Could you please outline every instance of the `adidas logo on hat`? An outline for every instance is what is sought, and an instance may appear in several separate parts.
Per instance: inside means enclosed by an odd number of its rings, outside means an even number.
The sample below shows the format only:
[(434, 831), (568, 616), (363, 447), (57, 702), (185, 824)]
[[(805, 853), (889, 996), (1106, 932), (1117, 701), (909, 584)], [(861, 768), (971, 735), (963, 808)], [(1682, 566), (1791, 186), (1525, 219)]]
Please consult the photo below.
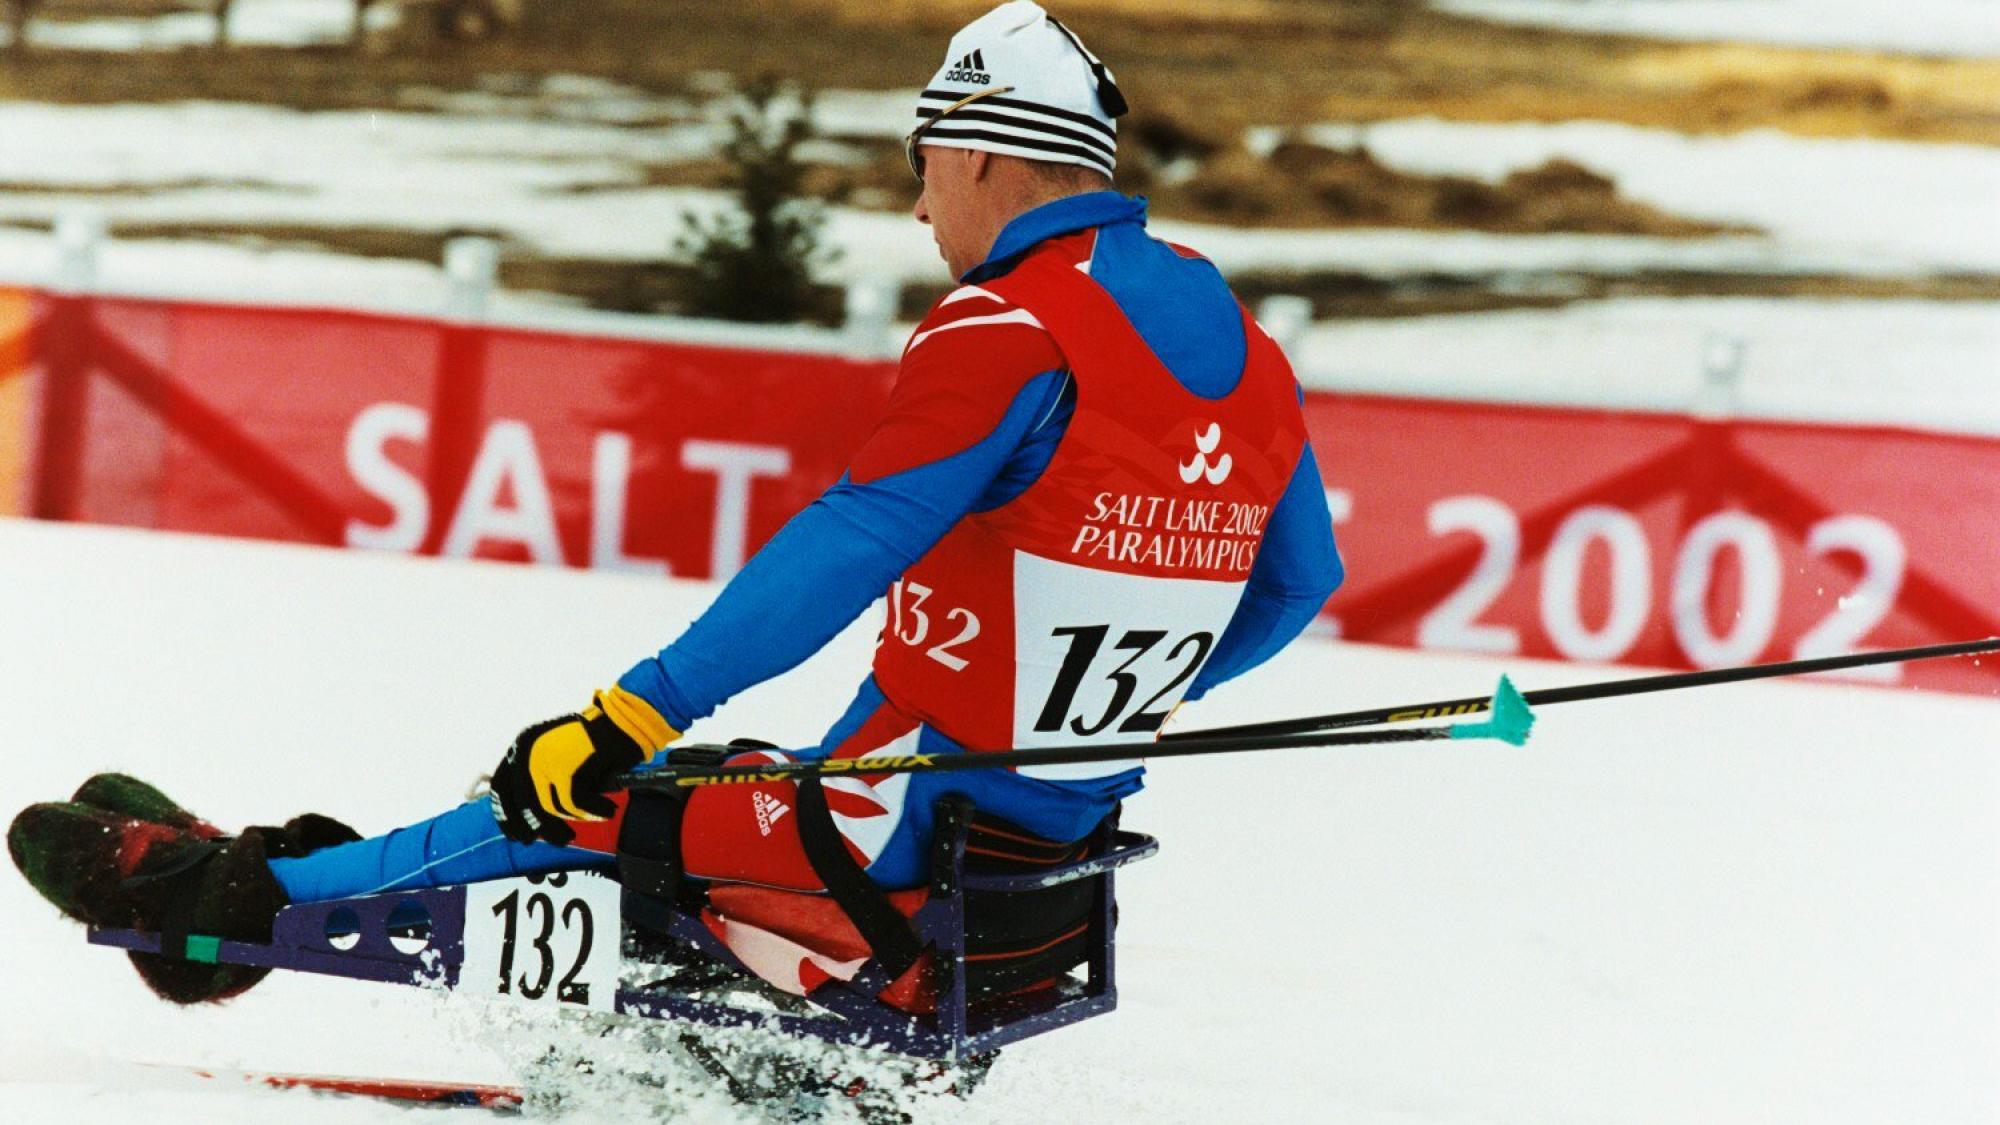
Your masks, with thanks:
[(985, 86), (991, 82), (991, 76), (986, 72), (982, 51), (975, 50), (965, 56), (943, 76), (945, 80)]

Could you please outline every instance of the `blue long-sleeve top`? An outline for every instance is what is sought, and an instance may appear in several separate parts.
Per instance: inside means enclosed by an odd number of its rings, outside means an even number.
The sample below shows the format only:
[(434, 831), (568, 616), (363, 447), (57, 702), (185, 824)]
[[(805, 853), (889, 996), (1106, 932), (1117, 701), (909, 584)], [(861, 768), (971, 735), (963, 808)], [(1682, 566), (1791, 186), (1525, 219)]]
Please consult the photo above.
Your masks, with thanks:
[[(993, 509), (1019, 495), (1047, 467), (1073, 411), (1075, 392), (1053, 343), (1039, 327), (991, 318), (999, 323), (962, 325), (908, 350), (883, 420), (839, 481), (786, 524), (726, 586), (706, 611), (674, 643), (628, 670), (618, 683), (649, 701), (675, 729), (684, 730), (735, 694), (801, 664), (859, 615), (967, 514)], [(1151, 237), (1145, 230), (1145, 201), (1106, 191), (1063, 198), (1024, 213), (1003, 229), (987, 259), (960, 278), (968, 286), (1002, 275), (1038, 246), (1058, 239), (1109, 293), (1168, 370), (1194, 394), (1219, 399), (1240, 379), (1247, 349), (1240, 308), (1214, 265)], [(1185, 696), (1190, 700), (1268, 660), (1303, 630), (1344, 577), (1318, 468), (1309, 445), (1272, 514), (1237, 611)]]

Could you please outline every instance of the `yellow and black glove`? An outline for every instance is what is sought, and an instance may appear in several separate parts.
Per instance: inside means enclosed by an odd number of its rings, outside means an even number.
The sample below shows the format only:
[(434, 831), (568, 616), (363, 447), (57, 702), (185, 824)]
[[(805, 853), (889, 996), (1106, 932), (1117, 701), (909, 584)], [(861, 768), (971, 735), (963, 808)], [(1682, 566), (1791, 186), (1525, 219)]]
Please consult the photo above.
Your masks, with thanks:
[(616, 806), (603, 794), (611, 777), (649, 761), (680, 735), (653, 707), (636, 695), (615, 686), (596, 694), (593, 704), (581, 712), (537, 723), (519, 734), (492, 775), (491, 796), (495, 817), (506, 836), (523, 843), (539, 840), (562, 846), (575, 837), (566, 820), (601, 820), (616, 813)]

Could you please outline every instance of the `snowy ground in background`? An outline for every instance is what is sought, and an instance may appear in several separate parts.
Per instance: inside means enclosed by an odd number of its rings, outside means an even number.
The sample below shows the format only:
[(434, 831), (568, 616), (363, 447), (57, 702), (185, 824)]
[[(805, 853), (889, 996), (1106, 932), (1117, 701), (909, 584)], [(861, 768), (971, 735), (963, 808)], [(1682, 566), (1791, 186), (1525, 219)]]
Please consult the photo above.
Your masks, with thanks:
[(1310, 330), (1291, 356), (1311, 387), (1387, 394), (1511, 401), (1568, 401), (1631, 409), (1685, 410), (1702, 405), (1705, 369), (1710, 363), (1737, 370), (1735, 412), (1743, 416), (1919, 426), (2000, 437), (2000, 304), (1905, 301), (1627, 298), (1582, 303), (1559, 309), (1321, 323)]
[[(81, 205), (74, 189), (121, 189), (89, 199), (88, 207), (114, 222), (351, 225), (418, 231), (490, 230), (551, 255), (627, 260), (669, 256), (686, 210), (710, 211), (727, 201), (722, 193), (641, 185), (646, 165), (691, 160), (711, 152), (721, 133), (713, 118), (654, 128), (492, 113), (311, 112), (229, 103), (95, 106), (1, 103), (0, 220), (46, 220)], [(1691, 239), (1382, 230), (1289, 231), (1162, 223), (1233, 269), (1339, 268), (1382, 275), (1564, 269), (1617, 273), (1645, 269), (1892, 274), (1943, 270), (2000, 271), (2000, 151), (1972, 146), (1789, 137), (1769, 131), (1710, 138), (1589, 121), (1555, 125), (1475, 125), (1413, 119), (1372, 125), (1359, 135), (1392, 166), (1496, 176), (1561, 155), (1613, 175), (1629, 194), (1678, 212), (1769, 229), (1773, 236)], [(828, 275), (872, 273), (907, 279), (934, 276), (939, 263), (927, 232), (901, 214), (833, 209), (829, 241), (848, 252)], [(854, 136), (900, 132), (908, 124), (894, 95), (831, 95), (820, 110), (826, 126)], [(1331, 144), (1354, 140), (1353, 127), (1327, 126), (1317, 135)], [(606, 91), (554, 100), (555, 106), (585, 103)]]
[[(208, 11), (175, 11), (158, 15), (138, 17), (103, 17), (79, 20), (40, 19), (30, 26), (27, 39), (34, 47), (100, 51), (167, 50), (210, 45), (215, 38), (215, 20)], [(229, 41), (235, 45), (300, 46), (348, 42), (355, 8), (354, 0), (233, 0), (229, 14)], [(401, 18), (397, 4), (375, 4), (366, 15), (369, 30), (389, 29)], [(11, 43), (11, 30), (0, 27), (0, 46)]]
[(1432, 0), (1434, 6), (1452, 13), (1499, 22), (1582, 31), (1702, 41), (1737, 41), (1945, 56), (1992, 57), (2000, 54), (2000, 9), (1992, 0), (1787, 0)]
[[(1128, 819), (1164, 839), (1163, 856), (1123, 878), (1122, 1008), (1105, 1018), (1010, 1050), (971, 1107), (942, 1121), (1373, 1122), (1977, 1122), (2000, 1115), (2000, 780), (1993, 755), (2000, 701), (1789, 682), (1549, 709), (1528, 750), (1470, 746), (1161, 763)], [(0, 808), (60, 796), (90, 771), (120, 766), (154, 778), (201, 811), (233, 824), (318, 806), (377, 831), (451, 803), (521, 724), (558, 711), (678, 630), (712, 593), (696, 584), (0, 521), (0, 711), (9, 717)], [(115, 953), (87, 947), (10, 873), (0, 873), (1, 1110), (16, 1119), (350, 1122), (406, 1119), (388, 1108), (188, 1083), (131, 1064), (152, 1061), (497, 1080), (511, 1072), (470, 1013), (420, 994), (355, 983), (277, 977), (228, 1008), (184, 1013), (149, 1002)], [(1485, 690), (1502, 666), (1492, 661), (1307, 642), (1184, 717), (1205, 723)], [(795, 674), (747, 694), (694, 734), (811, 739), (850, 693), (870, 640), (859, 627)], [(1598, 672), (1518, 661), (1506, 665), (1528, 688), (1594, 677)]]

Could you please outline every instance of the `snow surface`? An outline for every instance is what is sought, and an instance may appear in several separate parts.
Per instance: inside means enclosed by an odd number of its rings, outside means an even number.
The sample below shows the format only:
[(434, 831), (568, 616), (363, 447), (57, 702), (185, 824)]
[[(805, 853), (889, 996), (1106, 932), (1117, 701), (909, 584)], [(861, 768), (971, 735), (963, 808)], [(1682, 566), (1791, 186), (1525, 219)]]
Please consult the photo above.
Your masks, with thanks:
[[(47, 221), (78, 204), (76, 189), (121, 189), (89, 204), (111, 222), (354, 225), (425, 232), (488, 231), (549, 254), (632, 261), (672, 256), (684, 212), (709, 213), (728, 204), (725, 193), (643, 185), (644, 166), (695, 159), (712, 151), (722, 133), (712, 105), (702, 119), (656, 128), (494, 113), (306, 112), (249, 103), (84, 106), (1, 103), (0, 219)], [(1493, 176), (1561, 155), (1612, 174), (1635, 197), (1696, 216), (1768, 229), (1773, 237), (1666, 238), (1387, 230), (1253, 230), (1163, 221), (1158, 227), (1235, 269), (1343, 269), (1380, 276), (1562, 270), (1620, 273), (1661, 269), (1890, 275), (1956, 270), (2000, 272), (2000, 151), (1972, 146), (1790, 137), (1769, 131), (1709, 138), (1591, 121), (1550, 126), (1461, 124), (1419, 119), (1367, 126), (1325, 126), (1310, 134), (1330, 144), (1362, 139), (1392, 164), (1417, 170)], [(829, 243), (845, 253), (822, 272), (833, 279), (875, 274), (906, 280), (935, 277), (940, 263), (928, 232), (905, 215), (836, 208), (829, 210)], [(900, 96), (851, 94), (825, 97), (819, 110), (828, 126), (851, 135), (905, 127)]]
[[(1994, 757), (2000, 701), (1821, 683), (1748, 685), (1546, 709), (1532, 745), (1301, 752), (1159, 763), (1127, 821), (1163, 838), (1162, 856), (1122, 876), (1121, 1009), (1009, 1050), (972, 1104), (934, 1119), (971, 1122), (1594, 1122), (1984, 1122), (2000, 1112), (2000, 778)], [(0, 520), (0, 710), (8, 719), (0, 808), (61, 796), (93, 770), (131, 769), (225, 824), (284, 817), (309, 806), (378, 831), (453, 803), (522, 724), (562, 710), (675, 633), (714, 593), (704, 584)], [(390, 1107), (193, 1083), (144, 1062), (506, 1081), (526, 1050), (566, 1035), (550, 1016), (492, 1019), (491, 1009), (387, 987), (286, 975), (223, 1008), (181, 1012), (149, 1000), (115, 952), (91, 948), (9, 872), (0, 876), (0, 1112), (12, 1120), (405, 1121)], [(1485, 690), (1503, 666), (1491, 661), (1305, 641), (1181, 718), (1202, 725)], [(748, 693), (693, 734), (808, 741), (834, 716), (860, 675), (873, 625), (862, 624), (795, 673)], [(1505, 665), (1528, 688), (1595, 678), (1604, 671), (1515, 661)], [(681, 1120), (738, 1119), (706, 1104)]]
[(1496, 22), (1582, 31), (1700, 41), (1735, 41), (1923, 55), (1978, 57), (2000, 56), (2000, 6), (1989, 0), (1734, 0), (1433, 0), (1434, 6), (1452, 13)]
[(1734, 373), (1734, 396), (1714, 403), (1739, 416), (1873, 424), (1902, 424), (2000, 437), (2000, 304), (1989, 302), (1707, 298), (1628, 298), (1579, 303), (1565, 308), (1390, 319), (1321, 322), (1290, 353), (1309, 387), (1385, 394), (1501, 401), (1565, 401), (1616, 408), (1682, 411), (1708, 406), (1706, 379), (1711, 368)]
[[(63, 20), (40, 19), (31, 24), (26, 38), (37, 48), (106, 51), (172, 50), (214, 43), (216, 21), (208, 11), (173, 11), (161, 15)], [(305, 46), (349, 42), (354, 9), (354, 0), (233, 0), (228, 19), (229, 42), (243, 46)], [(397, 4), (376, 4), (366, 13), (365, 24), (371, 32), (393, 27), (401, 17)], [(11, 31), (0, 27), (0, 45), (11, 43)]]

